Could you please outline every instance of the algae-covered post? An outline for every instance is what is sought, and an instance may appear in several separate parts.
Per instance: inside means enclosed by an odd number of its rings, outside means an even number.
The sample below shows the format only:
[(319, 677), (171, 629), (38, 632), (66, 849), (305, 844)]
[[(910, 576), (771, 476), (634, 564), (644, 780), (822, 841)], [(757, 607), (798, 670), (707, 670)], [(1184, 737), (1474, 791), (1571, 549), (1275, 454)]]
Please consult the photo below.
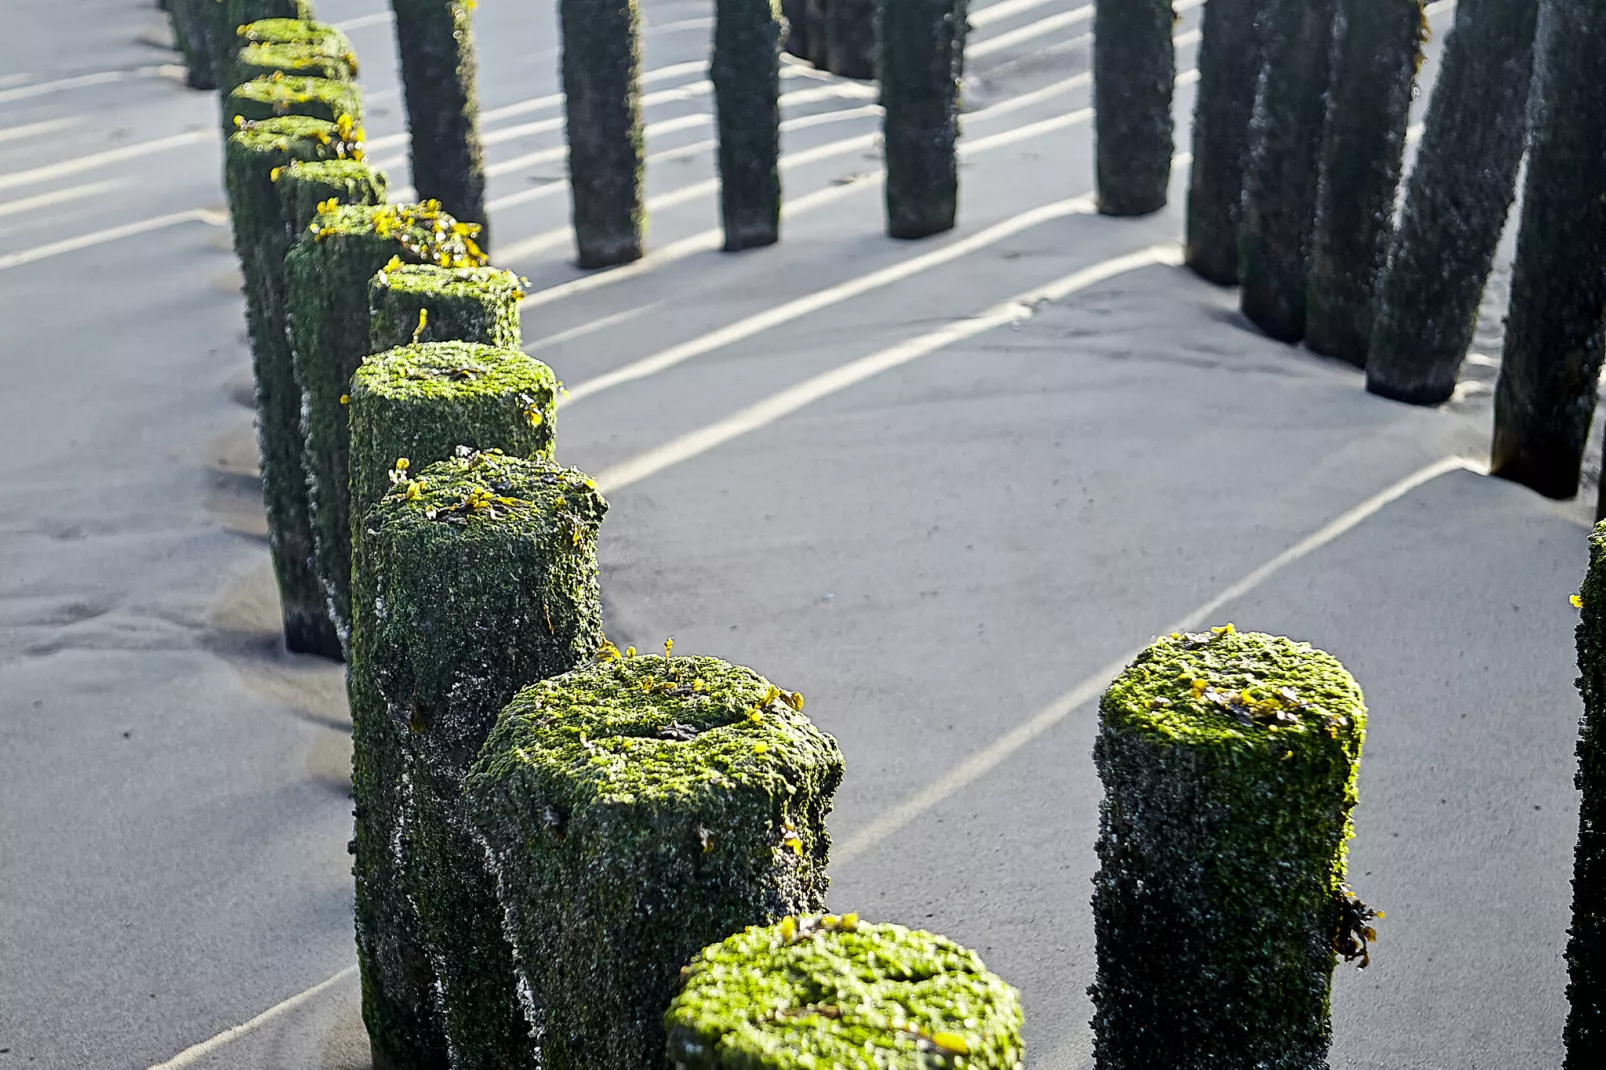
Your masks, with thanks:
[(235, 56), (224, 88), (231, 88), (262, 76), (277, 73), (306, 77), (318, 77), (349, 81), (357, 76), (358, 62), (349, 40), (341, 31), (324, 23), (291, 19), (266, 19), (247, 25), (237, 37), (241, 47)]
[(271, 554), (279, 587), (287, 645), (294, 651), (340, 657), (341, 649), (316, 575), (300, 423), (301, 393), (296, 380), (288, 337), (284, 298), (284, 258), (294, 235), (274, 180), (291, 162), (360, 156), (360, 144), (344, 140), (340, 125), (303, 117), (289, 117), (248, 124), (229, 138), (225, 148), (225, 174), (235, 247), (241, 263), (254, 375), (260, 457)]
[(1577, 491), (1583, 452), (1595, 406), (1603, 352), (1603, 315), (1606, 311), (1606, 97), (1601, 84), (1601, 56), (1606, 53), (1606, 5), (1596, 0), (1540, 0), (1535, 62), (1533, 119), (1504, 347), (1496, 390), (1491, 474), (1521, 483), (1551, 498), (1571, 498)]
[(444, 267), (437, 264), (400, 264), (375, 274), (369, 285), (370, 323), (369, 353), (379, 353), (414, 342), (464, 341), (517, 350), (522, 346), (519, 305), (524, 295), (520, 278), (511, 272), (491, 267)]
[(1367, 391), (1413, 404), (1438, 404), (1450, 398), (1474, 334), (1483, 290), (1515, 193), (1516, 178), (1523, 155), (1537, 9), (1535, 0), (1459, 0), (1452, 30), (1445, 44), (1425, 118), (1424, 132), (1407, 185), (1404, 205), (1377, 292), (1377, 307), (1367, 363)]
[(203, 0), (213, 22), (215, 76), (218, 88), (225, 91), (232, 86), (228, 80), (236, 54), (246, 45), (256, 38), (241, 29), (263, 22), (306, 22), (313, 18), (312, 0)]
[(1365, 367), (1374, 317), (1374, 288), (1386, 257), (1402, 167), (1414, 78), (1421, 59), (1426, 20), (1421, 0), (1338, 0), (1334, 25), (1333, 63), (1309, 264), (1305, 342), (1313, 351)]
[(571, 192), (579, 265), (584, 268), (599, 268), (633, 261), (643, 256), (646, 215), (643, 188), (644, 149), (640, 97), (640, 18), (636, 0), (559, 0), (562, 39), (562, 64)]
[(342, 205), (327, 203), (286, 256), (287, 301), (306, 443), (305, 460), (318, 575), (329, 601), (329, 613), (343, 638), (350, 623), (351, 517), (349, 510), (349, 420), (345, 403), (356, 368), (370, 352), (369, 289), (372, 278), (392, 261), (404, 258), (457, 267), (484, 263), (473, 239), (476, 225), (459, 223), (432, 202), (422, 205)]
[(353, 796), (356, 803), (355, 871), (358, 961), (362, 973), (364, 1017), (377, 1056), (395, 1066), (445, 1066), (445, 1028), (436, 999), (436, 969), (408, 881), (416, 861), (405, 840), (414, 789), (406, 759), (407, 733), (399, 730), (372, 675), (365, 636), (379, 607), (366, 599), (377, 581), (361, 555), (367, 513), (392, 486), (400, 486), (404, 501), (413, 476), (430, 462), (455, 456), (458, 446), (498, 448), (513, 456), (550, 455), (555, 378), (547, 368), (523, 353), (467, 343), (433, 343), (405, 347), (368, 359), (352, 379), (351, 424), (353, 546), (354, 623), (348, 688), (353, 720)]
[(1197, 65), (1200, 73), (1194, 115), (1190, 183), (1187, 198), (1184, 258), (1188, 268), (1207, 280), (1220, 285), (1234, 285), (1238, 280), (1239, 223), (1251, 118), (1263, 56), (1263, 16), (1267, 0), (1212, 0), (1204, 6)]
[(1579, 686), (1584, 708), (1577, 751), (1576, 787), (1581, 791), (1578, 840), (1576, 844), (1573, 877), (1572, 921), (1567, 948), (1569, 1013), (1564, 1031), (1566, 1053), (1563, 1070), (1593, 1070), (1606, 1052), (1606, 525), (1597, 525), (1589, 540), (1591, 558), (1581, 594), (1581, 617), (1576, 634)]
[(210, 90), (217, 87), (217, 73), (215, 31), (217, 23), (209, 8), (217, 0), (172, 0), (164, 5), (168, 11), (176, 43), (185, 60), (187, 85), (197, 89)]
[(968, 0), (886, 0), (882, 14), (881, 94), (885, 109), (883, 137), (886, 166), (887, 233), (894, 238), (915, 239), (953, 228), (955, 220), (958, 190), (956, 143), (959, 133), (959, 109)]
[(240, 85), (260, 77), (278, 74), (288, 76), (351, 81), (357, 77), (357, 65), (354, 54), (348, 52), (333, 52), (306, 43), (252, 43), (243, 48), (235, 58), (230, 83)]
[(370, 205), (383, 203), (388, 183), (384, 174), (375, 170), (365, 161), (352, 159), (337, 159), (325, 161), (294, 161), (281, 172), (277, 180), (279, 195), (293, 234), (300, 236), (331, 201), (338, 205)]
[(1309, 248), (1313, 228), (1330, 65), (1330, 46), (1335, 0), (1269, 0), (1266, 11), (1265, 61), (1251, 126), (1250, 149), (1240, 226), (1239, 273), (1242, 312), (1273, 339), (1293, 343), (1305, 335)]
[(439, 980), (443, 1027), (455, 1069), (482, 1070), (537, 1065), (485, 850), (473, 836), (462, 795), (463, 777), (502, 709), (520, 687), (574, 668), (601, 647), (603, 636), (595, 547), (606, 504), (586, 475), (543, 459), (466, 451), (430, 466), (397, 484), (366, 516), (357, 553), (353, 662), (362, 680), (354, 718), (389, 718), (389, 740), (401, 742), (408, 791), (402, 800), (408, 865), (404, 892), (417, 905), (425, 947)]
[[(473, 0), (391, 0), (410, 132), (413, 183), (419, 198), (438, 200), (446, 211), (461, 220), (487, 223), (484, 194), (486, 180), (482, 148), (478, 132), (477, 61), (472, 28)], [(482, 233), (482, 243), (488, 248), (488, 233)]]
[[(395, 727), (380, 695), (363, 673), (364, 657), (360, 652), (364, 610), (361, 606), (347, 683), (352, 726), (352, 797), (354, 804), (353, 872), (355, 884), (355, 937), (361, 984), (361, 1007), (375, 1068), (438, 1068), (451, 1066), (435, 972), (417, 905), (409, 893), (409, 869), (413, 860), (407, 839), (410, 778), (405, 749), (406, 734)], [(365, 578), (360, 571), (356, 576), (360, 590)]]
[(869, 79), (877, 77), (877, 0), (829, 0), (823, 6), (822, 45), (825, 69), (842, 76), (857, 79)]
[(345, 55), (355, 67), (356, 60), (350, 42), (344, 33), (335, 27), (312, 19), (309, 7), (301, 7), (305, 15), (278, 17), (261, 16), (236, 28), (230, 35), (236, 39), (236, 48), (241, 51), (256, 45), (280, 45), (303, 46), (324, 55), (335, 56)]
[(662, 655), (621, 656), (607, 647), (597, 663), (524, 689), (503, 712), (467, 780), (466, 794), (499, 876), (498, 891), (548, 1069), (595, 1070), (661, 1065), (666, 1041), (663, 1014), (679, 985), (681, 969), (697, 951), (741, 928), (823, 908), (829, 843), (825, 820), (842, 774), (841, 751), (799, 712), (802, 698), (774, 687), (753, 671), (709, 657), (673, 657), (668, 643)]
[(722, 220), (727, 252), (772, 244), (778, 239), (781, 196), (779, 165), (779, 57), (782, 22), (778, 0), (717, 0), (710, 78), (713, 84), (718, 122)]
[(334, 122), (344, 119), (360, 124), (362, 117), (362, 94), (356, 84), (348, 81), (315, 77), (289, 76), (276, 72), (234, 87), (226, 96), (223, 110), (225, 130), (231, 132), (243, 121), (250, 122), (289, 115), (298, 115)]
[(482, 344), (456, 341), (410, 344), (367, 358), (352, 377), (350, 400), (350, 506), (353, 525), (397, 481), (413, 467), (452, 457), (459, 445), (481, 450), (498, 449), (511, 456), (552, 456), (558, 381), (548, 366), (519, 351), (498, 349)]
[(1018, 1070), (1023, 1065), (1022, 1012), (1017, 991), (988, 970), (976, 954), (944, 937), (891, 924), (868, 924), (851, 914), (790, 916), (773, 925), (738, 933), (699, 952), (685, 971), (684, 986), (667, 1011), (668, 1059), (677, 1070), (780, 1070), (797, 1066), (966, 1067), (976, 1070)]
[(1107, 215), (1132, 216), (1156, 212), (1166, 204), (1173, 149), (1172, 91), (1175, 78), (1173, 32), (1175, 16), (1172, 0), (1096, 0), (1094, 18), (1095, 169), (1099, 210)]
[(1095, 1060), (1100, 1070), (1273, 1066), (1296, 1070), (1325, 1070), (1330, 1035), (1329, 997), (1336, 956), (1364, 957), (1372, 914), (1343, 885), (1366, 713), (1359, 687), (1337, 660), (1305, 644), (1260, 634), (1235, 632), (1230, 625), (1202, 633), (1157, 639), (1113, 682), (1102, 698), (1094, 758), (1104, 788), (1093, 905), (1099, 967), (1092, 993)]

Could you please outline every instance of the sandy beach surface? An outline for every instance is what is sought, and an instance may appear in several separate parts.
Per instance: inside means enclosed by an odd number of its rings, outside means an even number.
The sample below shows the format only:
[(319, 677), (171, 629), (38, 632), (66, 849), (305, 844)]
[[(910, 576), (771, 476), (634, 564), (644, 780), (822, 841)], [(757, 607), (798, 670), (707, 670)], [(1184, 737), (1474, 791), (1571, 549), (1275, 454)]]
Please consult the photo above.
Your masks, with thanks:
[[(1090, 1066), (1091, 890), (1100, 788), (1090, 759), (1097, 693), (1119, 663), (1161, 630), (1229, 621), (1310, 641), (1342, 658), (1364, 687), (1373, 718), (1361, 772), (1351, 883), (1386, 916), (1370, 970), (1341, 968), (1335, 985), (1333, 1066), (1346, 1070), (1559, 1065), (1575, 801), (1573, 631), (1594, 493), (1556, 504), (1445, 459), (1486, 457), (1506, 276), (1496, 274), (1464, 389), (1442, 410), (1413, 409), (1364, 394), (1359, 371), (1263, 339), (1238, 316), (1235, 296), (1174, 267), (1187, 168), (1175, 170), (1171, 209), (1139, 221), (1090, 214), (1089, 15), (1081, 0), (980, 0), (973, 9), (959, 229), (916, 244), (883, 237), (874, 88), (788, 67), (782, 244), (739, 255), (720, 254), (706, 59), (713, 7), (707, 0), (644, 0), (651, 256), (635, 268), (588, 277), (571, 265), (553, 5), (482, 3), (477, 14), (497, 262), (530, 277), (525, 339), (575, 393), (560, 413), (558, 457), (598, 475), (613, 504), (599, 544), (609, 630), (617, 644), (719, 655), (806, 694), (809, 714), (840, 739), (849, 767), (834, 815), (833, 908), (946, 932), (1023, 990), (1032, 1070)], [(221, 188), (216, 98), (184, 88), (162, 16), (145, 0), (15, 4), (0, 40), (0, 938), (0, 1070), (352, 1070), (369, 1065), (352, 962), (348, 719), (340, 666), (283, 652), (256, 474), (249, 361)], [(404, 125), (384, 0), (320, 0), (321, 17), (345, 25), (361, 57), (373, 156), (406, 186)], [(1177, 144), (1187, 150), (1199, 9), (1181, 4)], [(1428, 80), (1452, 12), (1436, 3)]]

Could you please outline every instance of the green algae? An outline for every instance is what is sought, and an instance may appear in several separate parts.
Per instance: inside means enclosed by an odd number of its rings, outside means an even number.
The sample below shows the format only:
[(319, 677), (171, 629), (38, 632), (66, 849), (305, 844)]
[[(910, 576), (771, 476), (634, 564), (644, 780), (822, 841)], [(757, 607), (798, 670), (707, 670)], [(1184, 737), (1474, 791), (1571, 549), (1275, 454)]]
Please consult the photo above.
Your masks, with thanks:
[(375, 274), (369, 286), (371, 352), (382, 352), (413, 341), (430, 342), (457, 340), (481, 343), (505, 349), (519, 349), (522, 345), (519, 305), (524, 296), (523, 280), (514, 273), (491, 267), (445, 267), (434, 264), (400, 264)]
[(679, 1070), (801, 1070), (826, 1066), (846, 1070), (930, 1070), (940, 1067), (1015, 1070), (1023, 1066), (1022, 1013), (1017, 992), (987, 970), (977, 954), (943, 937), (894, 925), (861, 923), (855, 915), (790, 918), (766, 928), (751, 928), (701, 951), (685, 971), (685, 985), (666, 1013), (669, 1061)]
[(1110, 687), (1100, 705), (1107, 727), (1169, 744), (1234, 747), (1258, 738), (1292, 747), (1326, 750), (1339, 745), (1335, 731), (1352, 740), (1357, 755), (1363, 730), (1352, 719), (1364, 715), (1360, 693), (1347, 671), (1336, 660), (1308, 646), (1282, 638), (1232, 630), (1162, 638), (1144, 652)]
[(666, 1038), (662, 1014), (678, 986), (680, 968), (700, 949), (736, 930), (823, 907), (829, 844), (825, 820), (843, 771), (839, 748), (800, 713), (801, 698), (774, 687), (754, 671), (708, 657), (624, 656), (606, 646), (597, 662), (522, 690), (502, 713), (465, 784), (473, 817), (495, 860), (499, 892), (547, 1068), (660, 1066)]
[[(265, 17), (247, 21), (236, 28), (235, 35), (244, 47), (253, 43), (298, 44), (313, 45), (329, 51), (350, 51), (350, 43), (343, 33), (334, 27), (312, 19), (310, 5), (300, 4), (306, 15), (298, 17)], [(258, 6), (272, 6), (272, 0), (266, 5), (258, 0)]]
[(228, 81), (236, 55), (245, 45), (254, 41), (276, 39), (293, 40), (292, 34), (303, 34), (308, 32), (295, 27), (312, 26), (312, 6), (309, 0), (202, 0), (212, 21), (215, 71), (218, 87), (226, 91), (234, 84)]
[(227, 80), (221, 83), (227, 89), (277, 71), (286, 74), (354, 80), (358, 72), (358, 61), (349, 39), (335, 27), (309, 19), (271, 18), (255, 21), (238, 28), (231, 35), (230, 65)]
[(1365, 907), (1349, 901), (1343, 883), (1366, 713), (1359, 688), (1337, 660), (1309, 646), (1278, 637), (1233, 631), (1228, 628), (1162, 638), (1147, 648), (1105, 693), (1094, 757), (1104, 788), (1094, 905), (1099, 964), (1093, 994), (1096, 1060), (1100, 1068), (1255, 1066), (1316, 1069), (1327, 1064), (1331, 975), (1340, 946), (1349, 954), (1349, 916), (1364, 918)]
[(263, 43), (246, 45), (235, 58), (231, 78), (232, 83), (237, 86), (276, 73), (291, 77), (313, 77), (345, 81), (355, 80), (357, 73), (356, 57), (350, 52), (332, 54), (317, 46), (303, 43)]
[[(290, 115), (299, 115), (335, 122), (345, 119), (361, 124), (362, 98), (360, 89), (349, 81), (312, 77), (287, 76), (280, 72), (273, 72), (237, 86), (227, 94), (224, 110), (227, 126), (232, 129), (243, 123)], [(359, 132), (355, 140), (363, 140)]]
[(607, 504), (586, 474), (542, 458), (466, 450), (415, 471), (410, 465), (362, 519), (360, 527), (362, 591), (367, 630), (358, 640), (391, 715), (433, 766), (466, 770), (502, 708), (521, 686), (568, 671), (592, 654), (602, 642), (594, 544)]
[(366, 358), (353, 377), (350, 397), (350, 509), (354, 524), (389, 488), (400, 458), (417, 467), (453, 456), (460, 445), (482, 450), (499, 449), (512, 456), (552, 456), (558, 381), (547, 366), (523, 353), (464, 341), (412, 344)]
[[(376, 991), (406, 991), (414, 980), (397, 970), (410, 946), (427, 961), (441, 1028), (458, 1070), (534, 1065), (534, 1056), (485, 853), (471, 832), (462, 800), (462, 776), (507, 701), (519, 687), (576, 666), (603, 642), (595, 544), (607, 504), (585, 474), (547, 461), (465, 451), (399, 481), (365, 516), (355, 554), (351, 694), (354, 724), (362, 730), (354, 764), (361, 774), (359, 807), (374, 820), (358, 826), (359, 922)], [(381, 1021), (382, 1043), (392, 1048), (418, 1033), (417, 1010), (400, 1009), (401, 1018)], [(369, 771), (400, 770), (388, 780)]]
[(315, 570), (301, 421), (301, 391), (296, 379), (286, 320), (284, 265), (294, 232), (273, 178), (294, 162), (351, 158), (362, 150), (335, 124), (304, 117), (288, 117), (245, 124), (225, 145), (225, 176), (235, 248), (241, 262), (255, 386), (259, 448), (270, 548), (281, 599), (287, 643), (292, 650), (339, 657), (340, 647)]
[(306, 466), (318, 573), (328, 598), (332, 618), (342, 635), (349, 629), (350, 528), (352, 519), (349, 507), (350, 424), (346, 401), (354, 372), (372, 350), (369, 317), (369, 282), (388, 264), (406, 259), (449, 264), (481, 263), (483, 258), (473, 240), (477, 227), (459, 223), (432, 202), (419, 205), (360, 204), (342, 205), (327, 200), (286, 256), (285, 269), (296, 374), (302, 391), (302, 420), (306, 443)]
[(293, 161), (279, 172), (274, 180), (293, 233), (301, 234), (330, 202), (339, 205), (374, 205), (384, 203), (389, 183), (383, 173), (375, 170), (365, 161), (352, 159)]

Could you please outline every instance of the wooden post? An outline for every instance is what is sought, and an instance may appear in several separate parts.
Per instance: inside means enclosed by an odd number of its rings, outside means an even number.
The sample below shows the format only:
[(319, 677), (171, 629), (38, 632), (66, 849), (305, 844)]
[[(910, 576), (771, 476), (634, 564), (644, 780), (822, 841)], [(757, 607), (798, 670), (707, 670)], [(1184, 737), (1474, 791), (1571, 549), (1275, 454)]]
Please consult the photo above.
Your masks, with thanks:
[(1095, 1065), (1101, 1070), (1150, 1070), (1154, 1067), (1274, 1066), (1296, 1070), (1324, 1070), (1330, 1037), (1329, 998), (1337, 952), (1364, 955), (1370, 913), (1342, 884), (1366, 713), (1360, 690), (1337, 660), (1302, 643), (1226, 628), (1161, 638), (1144, 651), (1103, 694), (1094, 757), (1104, 789), (1093, 906), (1099, 968), (1092, 992)]
[(1473, 337), (1484, 286), (1515, 195), (1516, 176), (1524, 153), (1537, 4), (1528, 0), (1460, 0), (1426, 114), (1424, 132), (1407, 186), (1403, 209), (1377, 292), (1377, 311), (1367, 359), (1367, 389), (1374, 394), (1415, 404), (1438, 404), (1450, 398)]

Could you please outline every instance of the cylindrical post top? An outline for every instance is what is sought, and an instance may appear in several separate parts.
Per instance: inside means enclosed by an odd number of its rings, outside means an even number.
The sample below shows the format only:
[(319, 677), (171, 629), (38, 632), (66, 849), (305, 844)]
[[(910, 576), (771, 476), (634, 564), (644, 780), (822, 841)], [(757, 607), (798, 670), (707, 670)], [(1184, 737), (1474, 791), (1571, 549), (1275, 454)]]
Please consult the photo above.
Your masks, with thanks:
[(368, 358), (354, 376), (354, 397), (365, 395), (398, 403), (455, 400), (481, 396), (497, 396), (509, 392), (530, 394), (525, 420), (534, 428), (551, 424), (546, 418), (559, 384), (548, 366), (521, 352), (466, 342), (438, 342), (407, 345)]
[(348, 53), (331, 54), (316, 46), (303, 43), (261, 43), (248, 45), (235, 58), (231, 79), (232, 85), (241, 85), (260, 77), (281, 73), (288, 76), (313, 77), (350, 81), (356, 78), (357, 66), (354, 54)]
[(452, 298), (467, 298), (486, 291), (505, 293), (518, 300), (524, 297), (521, 278), (513, 271), (487, 266), (457, 268), (424, 263), (420, 264), (405, 264), (390, 268), (376, 276), (373, 289), (382, 289), (391, 293)]
[(293, 161), (280, 172), (276, 180), (282, 203), (295, 233), (305, 230), (331, 200), (339, 204), (376, 204), (384, 201), (387, 188), (387, 178), (364, 161), (352, 159)]
[(321, 241), (347, 236), (369, 236), (396, 243), (395, 266), (408, 261), (451, 267), (481, 267), (486, 259), (474, 239), (480, 229), (477, 224), (463, 223), (441, 210), (439, 202), (427, 201), (419, 204), (328, 204), (313, 221), (314, 240)]
[(362, 112), (361, 90), (352, 82), (326, 78), (291, 76), (275, 72), (234, 87), (228, 94), (224, 111), (230, 123), (269, 119), (277, 116), (304, 115), (335, 122), (343, 120), (360, 123)]
[(350, 42), (344, 33), (333, 26), (318, 21), (289, 18), (270, 18), (250, 22), (237, 28), (236, 35), (241, 47), (260, 43), (283, 44), (304, 44), (314, 46), (327, 53), (336, 55), (353, 51)]
[(1304, 643), (1258, 633), (1241, 633), (1229, 625), (1201, 633), (1174, 633), (1156, 640), (1111, 684), (1100, 704), (1106, 729), (1168, 745), (1261, 749), (1272, 739), (1283, 744), (1275, 756), (1279, 762), (1293, 756), (1282, 752), (1328, 752), (1335, 743), (1355, 756), (1364, 734), (1365, 709), (1361, 693), (1352, 677), (1335, 658)]
[(382, 351), (411, 341), (428, 342), (457, 340), (479, 342), (513, 350), (522, 346), (519, 305), (524, 296), (524, 281), (513, 272), (486, 266), (454, 268), (425, 263), (393, 265), (375, 275), (370, 284), (371, 341), (375, 351)]
[[(575, 532), (599, 525), (609, 506), (590, 477), (578, 469), (566, 468), (544, 458), (513, 457), (496, 450), (475, 451), (464, 446), (455, 455), (413, 472), (409, 464), (401, 467), (392, 487), (372, 509), (369, 526), (382, 536), (419, 528), (445, 533), (454, 528), (490, 538), (511, 539), (544, 536), (558, 525), (566, 529), (571, 546), (580, 542)], [(442, 538), (455, 539), (459, 537), (443, 533)]]
[(299, 115), (290, 115), (261, 120), (242, 122), (228, 140), (229, 147), (243, 154), (278, 158), (286, 164), (295, 159), (303, 160), (362, 159), (362, 147), (355, 128), (348, 131), (335, 122)]
[[(597, 663), (525, 688), (508, 704), (482, 754), (480, 776), (501, 778), (519, 767), (561, 806), (636, 804), (652, 807), (753, 787), (785, 795), (805, 782), (821, 780), (842, 762), (836, 744), (801, 714), (802, 697), (775, 687), (753, 670), (709, 657), (658, 655), (619, 656), (607, 647)], [(688, 827), (686, 846), (697, 847), (694, 831)]]
[(1017, 992), (987, 969), (975, 953), (941, 936), (888, 924), (863, 924), (856, 916), (804, 915), (749, 929), (701, 951), (684, 971), (685, 985), (666, 1015), (671, 1063), (685, 1068), (751, 1067), (778, 1070), (818, 1066), (968, 1067), (1013, 1070), (1023, 1065), (1022, 1013)]
[(354, 374), (350, 394), (352, 443), (350, 467), (352, 517), (354, 522), (383, 494), (399, 457), (419, 466), (448, 457), (456, 447), (495, 448), (518, 456), (552, 455), (558, 380), (547, 366), (522, 352), (466, 342), (438, 342), (404, 346), (367, 358)]

